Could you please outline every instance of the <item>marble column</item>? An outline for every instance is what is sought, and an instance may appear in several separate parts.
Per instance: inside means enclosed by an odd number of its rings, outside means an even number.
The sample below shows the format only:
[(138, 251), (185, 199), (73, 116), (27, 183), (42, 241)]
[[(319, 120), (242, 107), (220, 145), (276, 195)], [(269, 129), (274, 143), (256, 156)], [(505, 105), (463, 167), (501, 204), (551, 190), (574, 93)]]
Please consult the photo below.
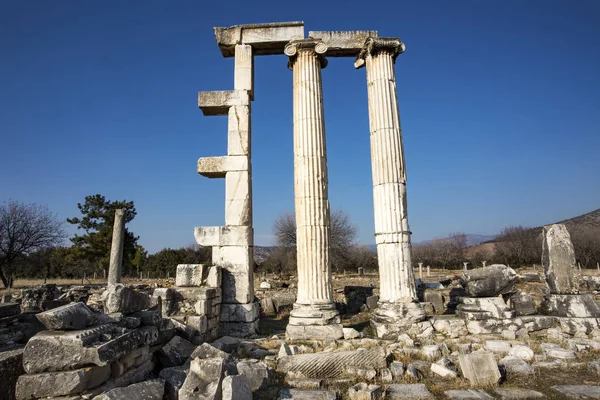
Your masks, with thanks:
[(393, 337), (407, 326), (425, 319), (425, 313), (422, 306), (418, 303), (414, 273), (412, 266), (410, 232), (407, 213), (406, 184), (406, 172), (396, 90), (396, 80), (394, 67), (396, 56), (404, 51), (404, 45), (398, 38), (379, 38), (369, 37), (355, 62), (355, 68), (366, 66), (370, 131), (374, 208), (375, 235), (377, 248), (380, 279), (380, 297), (378, 308), (373, 312), (371, 322), (379, 337)]
[(124, 217), (124, 209), (117, 209), (115, 212), (115, 218), (113, 228), (112, 243), (111, 248), (109, 268), (108, 283), (110, 285), (114, 285), (121, 282), (122, 262), (124, 239), (124, 228), (125, 224)]
[(290, 339), (335, 339), (343, 337), (341, 321), (333, 300), (331, 277), (331, 263), (329, 253), (330, 229), (330, 213), (328, 197), (328, 182), (321, 72), (327, 63), (324, 54), (328, 47), (320, 40), (304, 39), (289, 42), (284, 51), (289, 58), (288, 66), (293, 72), (294, 157), (294, 184), (297, 245), (298, 293), (286, 331)]

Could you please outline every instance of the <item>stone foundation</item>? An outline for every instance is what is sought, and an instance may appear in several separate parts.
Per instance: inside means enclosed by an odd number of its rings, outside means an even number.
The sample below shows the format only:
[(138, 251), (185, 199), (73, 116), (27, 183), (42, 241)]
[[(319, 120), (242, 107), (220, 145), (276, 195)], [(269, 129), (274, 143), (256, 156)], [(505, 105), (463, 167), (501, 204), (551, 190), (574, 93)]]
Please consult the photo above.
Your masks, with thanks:
[(288, 325), (286, 329), (286, 336), (292, 340), (301, 339), (338, 339), (343, 338), (343, 333), (340, 316), (336, 309), (334, 304), (318, 305), (301, 305), (296, 303), (291, 313)]
[(379, 338), (388, 339), (397, 338), (398, 335), (405, 332), (407, 328), (426, 319), (425, 311), (419, 302), (403, 302), (391, 303), (379, 302), (378, 306), (371, 315), (371, 325), (376, 332)]

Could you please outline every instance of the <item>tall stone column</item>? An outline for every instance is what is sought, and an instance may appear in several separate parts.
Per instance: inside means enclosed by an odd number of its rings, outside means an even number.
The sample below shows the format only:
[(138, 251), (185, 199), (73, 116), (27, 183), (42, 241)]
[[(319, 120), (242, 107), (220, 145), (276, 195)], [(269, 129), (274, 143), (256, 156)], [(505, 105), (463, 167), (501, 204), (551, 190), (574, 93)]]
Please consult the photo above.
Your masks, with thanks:
[(333, 300), (331, 280), (331, 264), (329, 254), (330, 228), (330, 212), (328, 198), (328, 185), (321, 71), (327, 64), (324, 54), (328, 48), (321, 40), (304, 39), (292, 41), (286, 46), (284, 52), (289, 58), (288, 66), (293, 72), (294, 157), (294, 183), (297, 249), (298, 287), (297, 298), (286, 331), (287, 335), (292, 339), (335, 339), (343, 337), (341, 321)]
[(122, 260), (124, 240), (124, 209), (117, 209), (115, 212), (115, 217), (113, 229), (112, 242), (111, 248), (109, 269), (108, 282), (109, 285), (114, 285), (121, 282)]
[(417, 298), (415, 280), (411, 257), (410, 229), (408, 224), (406, 190), (406, 173), (397, 98), (394, 64), (397, 55), (404, 51), (404, 45), (398, 38), (377, 38), (371, 37), (366, 40), (355, 64), (356, 69), (366, 65), (368, 93), (374, 208), (375, 235), (377, 248), (380, 279), (380, 297), (378, 308), (373, 312), (371, 322), (379, 337), (393, 337), (407, 326), (425, 319), (425, 313)]

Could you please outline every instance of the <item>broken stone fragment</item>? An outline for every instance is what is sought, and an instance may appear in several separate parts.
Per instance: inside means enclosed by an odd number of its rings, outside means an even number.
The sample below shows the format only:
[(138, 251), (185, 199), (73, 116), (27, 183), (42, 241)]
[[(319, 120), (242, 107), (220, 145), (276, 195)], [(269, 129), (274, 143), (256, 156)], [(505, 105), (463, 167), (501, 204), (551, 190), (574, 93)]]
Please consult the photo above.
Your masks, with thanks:
[(469, 295), (473, 297), (492, 297), (512, 291), (517, 278), (517, 274), (513, 269), (501, 264), (496, 264), (464, 272), (461, 279), (461, 283)]
[(111, 369), (109, 365), (97, 366), (83, 368), (70, 371), (44, 372), (46, 373), (21, 375), (18, 380), (16, 390), (16, 400), (35, 399), (45, 397), (62, 396), (80, 393), (87, 389), (90, 389), (98, 386), (109, 379), (111, 373)]
[(6, 400), (14, 400), (15, 389), (18, 377), (24, 373), (23, 366), (22, 368), (23, 348), (20, 349), (0, 352), (0, 397), (6, 396)]
[(166, 399), (171, 400), (176, 400), (179, 398), (178, 391), (183, 385), (186, 379), (188, 372), (189, 368), (185, 366), (179, 366), (177, 367), (171, 367), (163, 369), (159, 372), (159, 377), (165, 381), (165, 395)]
[(123, 333), (117, 330), (111, 325), (103, 325), (78, 331), (43, 331), (32, 337), (26, 345), (23, 356), (23, 366), (27, 373), (34, 373), (74, 369), (93, 364), (101, 366), (114, 361), (142, 345), (149, 344), (158, 333), (155, 327), (146, 327)]
[(95, 319), (94, 314), (83, 303), (79, 302), (80, 303), (71, 303), (51, 310), (36, 314), (36, 318), (49, 330), (79, 330), (84, 329), (93, 323)]
[(120, 284), (115, 285), (110, 285), (103, 294), (103, 298), (105, 311), (107, 314), (120, 312), (124, 314), (131, 314), (149, 308), (153, 305), (152, 298), (148, 294), (140, 292), (134, 289)]
[(252, 390), (247, 376), (243, 375), (234, 375), (232, 376), (227, 376), (223, 379), (222, 386), (222, 400), (252, 400)]
[(600, 318), (600, 303), (594, 299), (592, 294), (571, 295), (567, 294), (550, 294), (546, 296), (542, 305), (542, 310), (544, 314), (561, 317), (578, 318)]
[(195, 350), (195, 346), (185, 339), (175, 335), (166, 345), (160, 349), (162, 365), (166, 367), (178, 366), (183, 364)]
[(237, 367), (238, 373), (241, 375), (245, 375), (249, 380), (252, 391), (263, 389), (270, 385), (272, 378), (272, 370), (263, 362), (259, 362), (258, 360), (246, 359), (238, 362)]
[(359, 383), (348, 388), (348, 396), (350, 400), (382, 400), (382, 391), (381, 386), (371, 384), (363, 383)]
[(116, 388), (93, 398), (97, 400), (131, 400), (135, 399), (152, 400), (162, 400), (164, 395), (165, 387), (165, 381), (161, 379), (147, 381), (133, 384), (123, 388)]
[(179, 400), (194, 400), (198, 399), (215, 400), (219, 400), (222, 395), (222, 381), (224, 369), (224, 361), (219, 358), (214, 358), (210, 359), (195, 359), (191, 361), (189, 373), (184, 383), (179, 391)]

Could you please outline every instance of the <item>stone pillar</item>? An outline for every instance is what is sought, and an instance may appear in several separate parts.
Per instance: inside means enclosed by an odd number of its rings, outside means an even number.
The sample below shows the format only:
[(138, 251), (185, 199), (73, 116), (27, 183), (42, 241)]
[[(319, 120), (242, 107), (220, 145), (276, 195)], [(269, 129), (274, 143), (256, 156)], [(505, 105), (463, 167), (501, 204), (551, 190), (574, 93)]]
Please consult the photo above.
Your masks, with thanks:
[(251, 130), (251, 101), (253, 97), (253, 49), (251, 45), (243, 44), (235, 44), (234, 91), (199, 92), (199, 106), (205, 115), (228, 115), (228, 125), (227, 156), (203, 157), (198, 160), (198, 173), (209, 178), (225, 178), (225, 226), (196, 227), (194, 233), (197, 243), (203, 246), (212, 246), (212, 263), (222, 267), (222, 284), (221, 327), (224, 335), (245, 337), (253, 335), (258, 330), (259, 318), (259, 303), (254, 301), (252, 203)]
[(114, 285), (121, 282), (122, 261), (124, 238), (124, 228), (125, 224), (124, 219), (124, 210), (118, 208), (115, 212), (115, 217), (113, 229), (112, 242), (111, 248), (109, 269), (108, 284), (110, 285)]
[(331, 280), (331, 263), (329, 255), (330, 225), (330, 212), (328, 198), (328, 184), (321, 72), (328, 62), (323, 55), (328, 49), (320, 40), (304, 39), (292, 41), (286, 46), (284, 52), (289, 58), (288, 66), (293, 72), (294, 157), (294, 178), (295, 212), (297, 231), (297, 253), (298, 285), (297, 298), (286, 331), (287, 335), (292, 339), (337, 339), (343, 337), (341, 322), (333, 300)]
[(408, 325), (425, 319), (425, 313), (417, 298), (415, 279), (411, 261), (411, 252), (410, 233), (407, 214), (406, 187), (406, 174), (396, 90), (396, 83), (394, 65), (397, 55), (404, 51), (404, 45), (398, 38), (381, 38), (369, 37), (355, 62), (356, 69), (366, 65), (373, 185), (375, 233), (380, 277), (380, 299), (378, 307), (372, 314), (371, 324), (376, 330), (379, 337), (394, 337)]

